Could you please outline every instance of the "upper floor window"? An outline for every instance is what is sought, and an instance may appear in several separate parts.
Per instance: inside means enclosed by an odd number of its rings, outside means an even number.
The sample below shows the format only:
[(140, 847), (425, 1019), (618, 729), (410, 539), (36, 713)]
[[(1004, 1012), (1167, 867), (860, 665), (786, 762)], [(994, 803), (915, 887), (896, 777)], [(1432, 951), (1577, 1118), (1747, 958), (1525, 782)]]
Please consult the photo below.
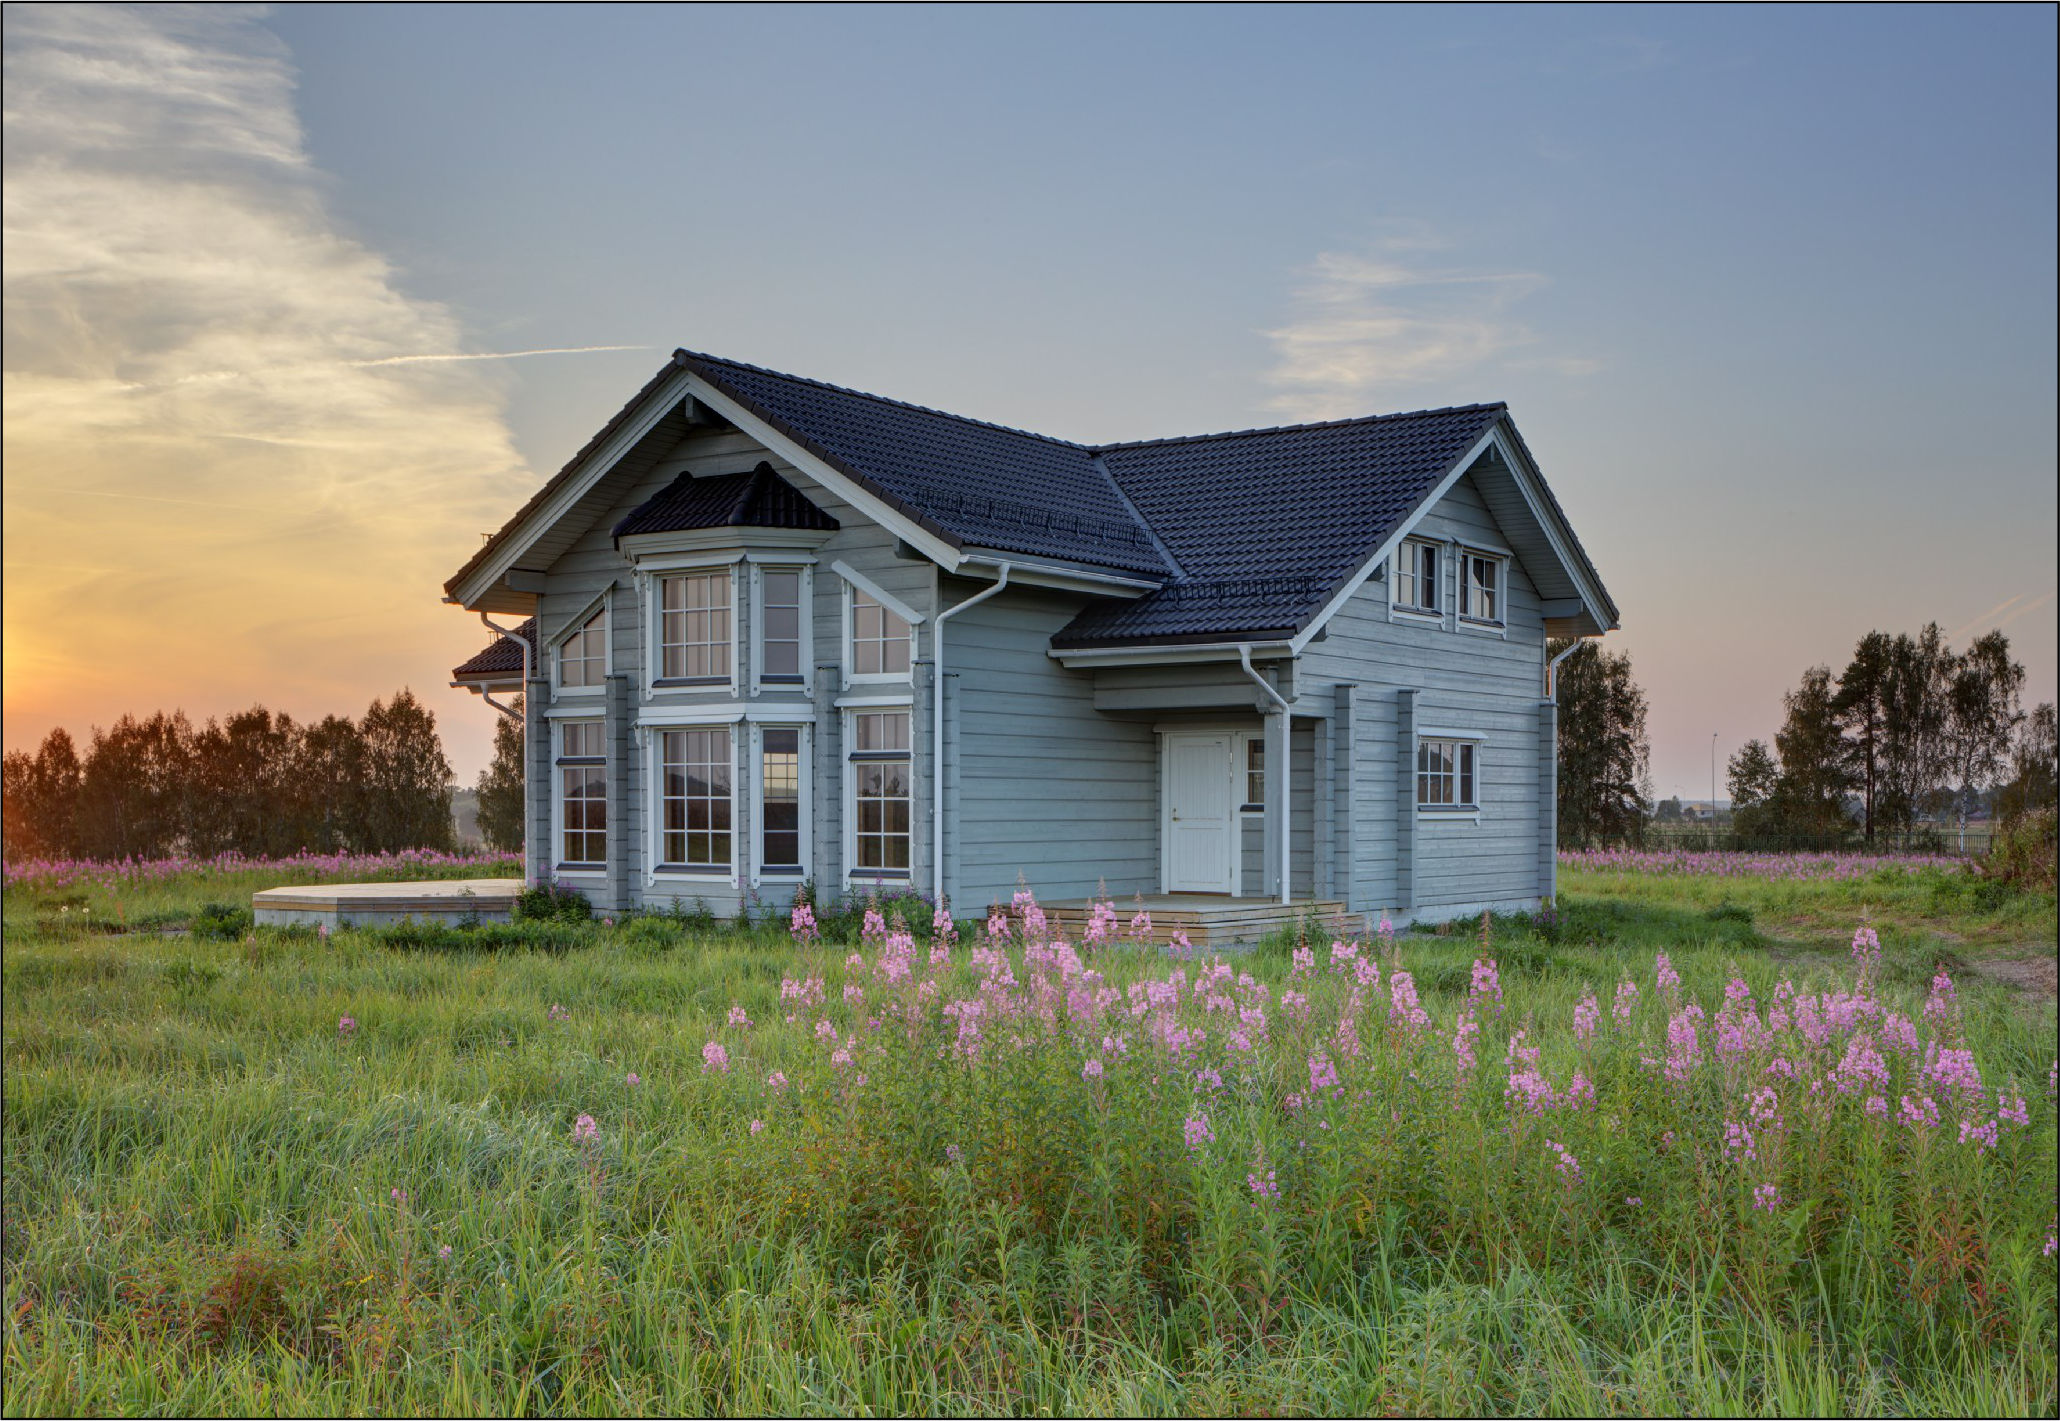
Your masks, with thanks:
[(659, 661), (661, 682), (708, 683), (729, 681), (732, 674), (732, 573), (727, 567), (716, 571), (665, 575), (659, 578)]
[(562, 641), (558, 648), (558, 683), (561, 688), (585, 688), (602, 686), (606, 672), (606, 611), (602, 609), (597, 611), (576, 631)]
[(1438, 569), (1441, 549), (1436, 543), (1411, 538), (1405, 541), (1395, 557), (1393, 605), (1398, 610), (1432, 613), (1440, 612)]
[(766, 567), (759, 572), (759, 680), (764, 683), (799, 684), (803, 681), (805, 603), (805, 578), (801, 568)]
[(1476, 745), (1469, 740), (1424, 739), (1419, 742), (1417, 773), (1418, 804), (1420, 809), (1472, 809), (1476, 807)]
[(1500, 624), (1503, 620), (1502, 605), (1502, 558), (1468, 551), (1461, 558), (1462, 570), (1460, 615), (1470, 620)]
[(854, 585), (851, 589), (851, 641), (850, 674), (857, 676), (905, 676), (910, 672), (911, 630), (908, 621), (878, 601), (861, 588)]

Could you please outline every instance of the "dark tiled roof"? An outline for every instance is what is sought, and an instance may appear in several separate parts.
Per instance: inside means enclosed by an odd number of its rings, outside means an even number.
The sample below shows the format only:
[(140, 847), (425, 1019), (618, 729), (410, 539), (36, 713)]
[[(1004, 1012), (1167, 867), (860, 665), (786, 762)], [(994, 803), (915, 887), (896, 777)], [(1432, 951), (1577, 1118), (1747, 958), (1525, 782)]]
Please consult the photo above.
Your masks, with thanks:
[[(521, 675), (523, 659), (520, 647), (507, 637), (496, 636), (488, 646), (452, 671), (453, 680), (482, 680)], [(536, 620), (533, 616), (512, 629), (534, 648), (536, 640)]]
[(684, 471), (672, 483), (626, 515), (612, 530), (616, 539), (635, 534), (737, 526), (811, 530), (833, 532), (840, 525), (777, 474), (768, 463), (761, 461), (751, 472), (698, 478)]
[(808, 450), (874, 489), (906, 515), (958, 546), (982, 546), (1162, 578), (1171, 571), (1087, 447), (702, 354), (681, 352), (682, 362)]
[(1110, 599), (1091, 604), (1052, 640), (1065, 647), (1277, 631), (1289, 636), (1305, 624), (1507, 410), (1498, 403), (1305, 425), (1102, 447), (1101, 460), (1186, 574), (1184, 579), (1133, 601)]

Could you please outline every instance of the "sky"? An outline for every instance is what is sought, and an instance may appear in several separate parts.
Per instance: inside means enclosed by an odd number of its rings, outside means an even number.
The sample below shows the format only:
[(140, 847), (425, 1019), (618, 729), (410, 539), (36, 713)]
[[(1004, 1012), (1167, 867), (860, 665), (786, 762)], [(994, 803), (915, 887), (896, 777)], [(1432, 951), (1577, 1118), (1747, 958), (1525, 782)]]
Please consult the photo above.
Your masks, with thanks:
[(201, 719), (261, 702), (303, 717), (350, 711), (406, 685), (430, 702), (463, 782), (487, 761), (493, 712), (446, 682), (485, 634), (441, 597), (441, 582), (680, 345), (1078, 440), (1117, 440), (1504, 399), (1621, 610), (1620, 648), (1647, 692), (1655, 794), (1707, 795), (1711, 762), (1779, 726), (1781, 696), (1813, 662), (1840, 668), (1863, 632), (1940, 625), (1956, 645), (2001, 626), (2027, 669), (2026, 704), (2056, 696), (2056, 491), (2056, 19), (2052, 7), (465, 7), (425, 5), (264, 8), (9, 5), (5, 11), (4, 734), (9, 750), (164, 707)]

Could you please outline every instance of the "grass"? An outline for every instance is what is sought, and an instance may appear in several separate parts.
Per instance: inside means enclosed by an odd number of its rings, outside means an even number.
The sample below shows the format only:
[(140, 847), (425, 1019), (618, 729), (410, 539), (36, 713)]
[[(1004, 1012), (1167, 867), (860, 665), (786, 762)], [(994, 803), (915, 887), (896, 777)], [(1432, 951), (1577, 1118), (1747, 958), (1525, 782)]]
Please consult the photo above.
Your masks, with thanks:
[[(105, 931), (106, 887), (69, 906), (23, 884), (6, 893), (4, 1409), (8, 1412), (822, 1413), (891, 1412), (2050, 1414), (2055, 1410), (2053, 1018), (2005, 982), (1961, 972), (1951, 1021), (1921, 1015), (1941, 948), (1969, 963), (2052, 936), (2051, 895), (1978, 901), (1945, 874), (1904, 883), (1711, 882), (1568, 874), (1557, 920), (1492, 925), (1502, 1005), (1475, 999), (1477, 1070), (1462, 1078), (1449, 1040), (1474, 984), (1475, 929), (1402, 938), (1376, 990), (1351, 963), (1297, 965), (1291, 941), (1248, 955), (1211, 991), (1133, 1013), (1128, 1003), (1173, 966), (1118, 947), (1069, 972), (1061, 954), (1014, 951), (1008, 987), (965, 945), (934, 971), (920, 945), (792, 947), (782, 931), (696, 933), (662, 920), (433, 931), (263, 932), (241, 941)], [(1939, 1094), (1948, 1118), (1936, 1133), (1875, 1121), (1851, 1098), (1780, 1081), (1784, 1117), (1750, 1165), (1723, 1156), (1724, 1124), (1747, 1119), (1745, 1074), (1718, 1059), (1716, 1018), (1735, 979), (1767, 1010), (1786, 976), (1804, 996), (1854, 987), (1844, 948), (1864, 915), (1883, 941), (1870, 999), (1971, 1050), (1988, 1090), (2021, 1081), (2029, 1118), (1982, 1151), (1952, 1138), (1958, 1098), (1889, 1051), (1887, 1096)], [(1581, 1070), (1595, 1101), (1529, 1115), (1506, 1103), (1511, 1039), (1558, 1092)], [(1653, 1067), (1685, 1002), (1700, 1002), (1702, 1064), (1671, 1084)], [(226, 896), (217, 881), (153, 889), (161, 926)], [(1433, 1027), (1416, 1036), (1389, 1022), (1396, 968), (1408, 971)], [(976, 1062), (939, 1002), (985, 1002)], [(1194, 1025), (1209, 1043), (1176, 1067), (1169, 1032)], [(1570, 1025), (1591, 990), (1605, 1023), (1585, 1042)], [(1239, 1011), (1268, 1014), (1251, 1052), (1234, 1048)], [(1617, 982), (1640, 988), (1631, 1021), (1609, 1018)], [(1681, 974), (1678, 1003), (1654, 983), (1655, 951)], [(1342, 1094), (1310, 1087), (1317, 1056), (1337, 1069)], [(1183, 1131), (1199, 1113), (1216, 1138), (1190, 1150)], [(1830, 1080), (1840, 1036), (1804, 1072)], [(1778, 1210), (1752, 1207), (1762, 1183), (1779, 1186)], [(1579, 1157), (1570, 1182), (1548, 1140)]]

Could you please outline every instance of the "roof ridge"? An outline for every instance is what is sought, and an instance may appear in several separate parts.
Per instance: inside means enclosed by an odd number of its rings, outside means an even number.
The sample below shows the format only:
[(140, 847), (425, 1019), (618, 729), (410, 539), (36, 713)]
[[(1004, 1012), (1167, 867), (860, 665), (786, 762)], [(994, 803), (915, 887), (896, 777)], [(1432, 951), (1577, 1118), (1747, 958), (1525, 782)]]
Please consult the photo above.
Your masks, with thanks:
[(982, 419), (821, 380), (729, 358), (680, 348), (675, 351), (675, 357), (706, 362), (778, 378), (893, 407), (1033, 439), (1072, 450), (1090, 451), (1093, 446), (1019, 427)]
[(1322, 430), (1390, 421), (1474, 412), (1507, 411), (1508, 405), (1504, 400), (1343, 418), (1333, 420), (1222, 431), (1202, 434), (1171, 436), (1086, 446), (1097, 458), (1109, 451), (1295, 432)]

